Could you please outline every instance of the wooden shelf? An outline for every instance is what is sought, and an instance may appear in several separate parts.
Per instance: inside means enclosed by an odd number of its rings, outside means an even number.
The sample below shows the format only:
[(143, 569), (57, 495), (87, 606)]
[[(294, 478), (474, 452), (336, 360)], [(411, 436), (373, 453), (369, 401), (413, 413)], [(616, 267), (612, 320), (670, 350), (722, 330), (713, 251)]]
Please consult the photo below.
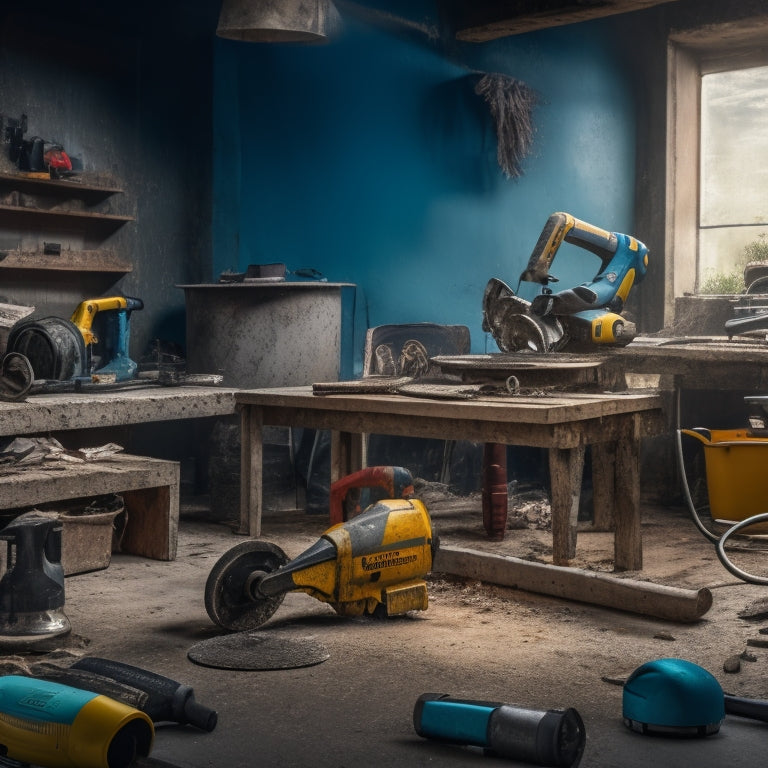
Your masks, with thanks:
[(83, 272), (118, 273), (126, 274), (132, 271), (132, 264), (120, 258), (113, 251), (83, 251), (65, 250), (59, 255), (13, 251), (7, 252), (4, 257), (0, 255), (0, 270), (72, 271)]
[(106, 214), (88, 211), (68, 210), (46, 209), (12, 205), (0, 204), (0, 215), (9, 214), (15, 217), (22, 216), (29, 216), (61, 221), (72, 219), (89, 220), (104, 224), (109, 223), (117, 225), (132, 221), (134, 217), (130, 216), (113, 214)]
[[(128, 273), (132, 271), (132, 264), (108, 248), (100, 248), (122, 225), (135, 220), (135, 216), (109, 212), (104, 204), (112, 196), (124, 191), (115, 185), (94, 183), (94, 176), (62, 179), (53, 179), (45, 175), (34, 175), (5, 170), (0, 172), (0, 231), (10, 234), (8, 240), (16, 239), (17, 245), (4, 253), (0, 252), (0, 272), (14, 279), (34, 280), (33, 272)], [(61, 244), (61, 253), (57, 255), (43, 254), (43, 240), (55, 240)]]
[(73, 176), (73, 180), (30, 177), (19, 173), (4, 172), (0, 171), (0, 186), (11, 186), (21, 189), (42, 191), (46, 189), (57, 192), (66, 191), (77, 195), (108, 196), (121, 193), (125, 190), (118, 187), (87, 183), (83, 183)]

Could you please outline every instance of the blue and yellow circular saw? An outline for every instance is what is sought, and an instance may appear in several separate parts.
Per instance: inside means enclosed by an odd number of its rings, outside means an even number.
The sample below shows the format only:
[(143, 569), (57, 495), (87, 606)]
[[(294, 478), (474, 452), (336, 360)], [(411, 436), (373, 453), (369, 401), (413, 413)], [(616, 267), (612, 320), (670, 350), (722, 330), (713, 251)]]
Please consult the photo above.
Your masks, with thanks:
[[(621, 315), (632, 287), (644, 278), (648, 265), (648, 248), (633, 236), (608, 231), (579, 220), (567, 213), (557, 212), (549, 217), (530, 256), (526, 269), (520, 274), (517, 293), (499, 278), (491, 278), (486, 287), (483, 300), (483, 330), (491, 333), (502, 352), (532, 351), (537, 352), (554, 352), (577, 347), (587, 351), (607, 345), (627, 345), (634, 337), (634, 325)], [(558, 281), (549, 270), (563, 241), (573, 244), (599, 256), (601, 267), (592, 280), (560, 291), (553, 291), (550, 285)], [(539, 292), (530, 302), (518, 294), (523, 282), (541, 285)]]

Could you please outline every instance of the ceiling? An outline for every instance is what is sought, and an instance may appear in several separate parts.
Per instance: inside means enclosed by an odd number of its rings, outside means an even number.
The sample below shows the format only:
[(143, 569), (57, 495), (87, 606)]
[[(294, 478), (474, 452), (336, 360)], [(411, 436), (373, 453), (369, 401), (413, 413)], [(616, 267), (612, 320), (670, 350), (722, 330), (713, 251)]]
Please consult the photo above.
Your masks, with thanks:
[(549, 27), (564, 25), (642, 9), (677, 0), (474, 0), (468, 3), (457, 0), (447, 0), (447, 5), (454, 20), (457, 39), (470, 42), (483, 42), (503, 37), (525, 33)]

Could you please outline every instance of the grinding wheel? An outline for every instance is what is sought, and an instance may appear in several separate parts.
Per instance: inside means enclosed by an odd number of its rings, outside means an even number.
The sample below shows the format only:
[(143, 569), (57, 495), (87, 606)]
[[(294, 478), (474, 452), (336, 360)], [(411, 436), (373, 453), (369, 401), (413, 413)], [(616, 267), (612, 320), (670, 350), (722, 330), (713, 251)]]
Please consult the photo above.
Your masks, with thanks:
[(284, 593), (274, 596), (254, 599), (248, 594), (247, 587), (254, 575), (272, 573), (288, 562), (288, 558), (281, 548), (271, 543), (257, 540), (247, 540), (233, 547), (218, 560), (209, 574), (205, 588), (205, 607), (210, 618), (217, 624), (231, 631), (243, 631), (256, 629), (267, 621), (276, 611), (284, 599)]
[(289, 669), (316, 665), (328, 659), (330, 655), (324, 645), (311, 636), (287, 636), (283, 633), (274, 634), (270, 632), (247, 631), (210, 638), (196, 643), (188, 652), (188, 659), (200, 665), (215, 668), (237, 670), (266, 670)]

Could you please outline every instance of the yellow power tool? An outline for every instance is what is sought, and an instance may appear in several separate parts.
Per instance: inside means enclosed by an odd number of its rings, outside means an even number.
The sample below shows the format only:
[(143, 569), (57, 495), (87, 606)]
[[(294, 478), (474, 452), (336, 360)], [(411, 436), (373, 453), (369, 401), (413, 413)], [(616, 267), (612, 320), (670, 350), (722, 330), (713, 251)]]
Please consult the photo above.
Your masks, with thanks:
[[(633, 236), (605, 230), (578, 219), (567, 213), (557, 211), (548, 218), (518, 283), (518, 292), (522, 282), (538, 284), (540, 293), (530, 301), (525, 300), (500, 279), (492, 277), (486, 287), (483, 300), (483, 330), (491, 333), (502, 352), (528, 351), (549, 352), (576, 347), (589, 350), (606, 345), (626, 345), (634, 338), (634, 326), (621, 315), (631, 289), (644, 278), (648, 267), (648, 248)], [(598, 256), (602, 265), (592, 280), (560, 291), (553, 291), (549, 285), (559, 281), (549, 271), (562, 242), (571, 243)]]
[(339, 615), (352, 616), (371, 614), (390, 616), (428, 608), (428, 598), (425, 576), (431, 570), (439, 539), (433, 534), (429, 515), (423, 503), (413, 498), (377, 502), (352, 519), (329, 528), (315, 544), (291, 561), (277, 545), (259, 540), (247, 540), (235, 546), (222, 556), (210, 572), (205, 589), (205, 605), (210, 618), (219, 625), (231, 631), (252, 630), (264, 624), (277, 610), (288, 592), (303, 592), (331, 605)]
[[(83, 338), (89, 360), (93, 357), (96, 344), (100, 345), (100, 360), (105, 362), (92, 372), (99, 375), (114, 375), (116, 381), (124, 381), (134, 378), (138, 366), (129, 356), (130, 318), (132, 311), (143, 309), (144, 305), (142, 299), (120, 296), (84, 300), (78, 306), (69, 320), (78, 328)], [(100, 312), (103, 316), (103, 332), (98, 335), (93, 330), (94, 321)], [(94, 367), (91, 361), (89, 368)]]

